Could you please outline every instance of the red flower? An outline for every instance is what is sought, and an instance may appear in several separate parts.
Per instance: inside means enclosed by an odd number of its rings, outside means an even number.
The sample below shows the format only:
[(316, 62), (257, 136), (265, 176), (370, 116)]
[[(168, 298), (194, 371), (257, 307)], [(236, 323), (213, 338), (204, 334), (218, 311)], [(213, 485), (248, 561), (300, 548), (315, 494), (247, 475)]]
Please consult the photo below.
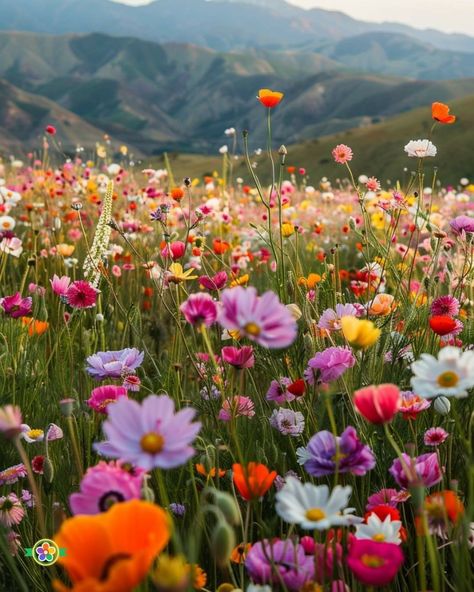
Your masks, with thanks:
[(456, 327), (456, 321), (452, 317), (445, 315), (438, 315), (432, 316), (429, 320), (430, 328), (438, 335), (443, 336), (452, 333)]
[(400, 408), (401, 402), (400, 392), (397, 386), (393, 384), (383, 384), (377, 386), (373, 385), (355, 391), (353, 401), (358, 412), (368, 421), (375, 424), (382, 424), (391, 421)]
[(284, 94), (277, 91), (273, 91), (269, 89), (260, 89), (257, 97), (261, 104), (268, 108), (274, 108), (280, 103), (283, 98)]
[(303, 379), (298, 379), (295, 381), (286, 388), (289, 392), (297, 397), (304, 395), (305, 389), (306, 388), (305, 383)]
[(269, 489), (277, 475), (276, 471), (270, 471), (266, 465), (253, 462), (249, 462), (246, 467), (239, 464), (233, 464), (233, 481), (235, 486), (243, 498), (248, 501), (261, 498)]
[(432, 105), (432, 118), (436, 121), (443, 124), (451, 124), (455, 122), (456, 116), (448, 114), (450, 110), (448, 105), (438, 102), (434, 102)]
[(50, 135), (55, 135), (57, 130), (56, 129), (53, 125), (47, 125), (45, 129), (46, 133), (47, 133)]

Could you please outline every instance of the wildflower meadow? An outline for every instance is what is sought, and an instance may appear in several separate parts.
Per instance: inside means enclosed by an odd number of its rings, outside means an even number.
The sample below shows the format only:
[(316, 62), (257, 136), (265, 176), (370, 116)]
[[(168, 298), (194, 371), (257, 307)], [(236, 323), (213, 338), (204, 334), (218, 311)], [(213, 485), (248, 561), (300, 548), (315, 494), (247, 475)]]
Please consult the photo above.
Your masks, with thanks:
[[(107, 141), (94, 152), (63, 155), (54, 120), (45, 129), (42, 149), (21, 159), (5, 159), (0, 165), (0, 590), (7, 592), (182, 592), (193, 590), (220, 592), (355, 592), (365, 590), (438, 592), (473, 591), (474, 504), (473, 415), (474, 365), (474, 187), (467, 178), (445, 187), (429, 160), (437, 154), (436, 139), (460, 123), (443, 102), (425, 106), (433, 121), (425, 138), (414, 138), (399, 147), (407, 162), (399, 181), (384, 181), (384, 170), (358, 170), (358, 153), (341, 143), (329, 155), (340, 167), (340, 178), (331, 180), (292, 161), (291, 147), (273, 145), (283, 93), (255, 88), (267, 134), (266, 158), (255, 167), (251, 130), (226, 129), (230, 147), (221, 150), (222, 170), (179, 179), (166, 158), (164, 168), (138, 166), (125, 147)], [(233, 171), (237, 151), (248, 164), (245, 179)]]

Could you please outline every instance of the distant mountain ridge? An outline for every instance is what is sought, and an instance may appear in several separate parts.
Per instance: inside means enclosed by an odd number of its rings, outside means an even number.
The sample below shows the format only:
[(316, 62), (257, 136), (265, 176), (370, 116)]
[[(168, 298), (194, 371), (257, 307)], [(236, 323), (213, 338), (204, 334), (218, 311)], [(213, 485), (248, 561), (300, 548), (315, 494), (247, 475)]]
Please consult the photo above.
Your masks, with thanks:
[[(187, 44), (158, 44), (129, 37), (114, 37), (101, 34), (52, 36), (32, 33), (0, 32), (0, 76), (19, 91), (38, 96), (38, 102), (48, 100), (51, 123), (58, 117), (60, 137), (64, 112), (75, 115), (75, 130), (65, 130), (64, 146), (73, 150), (75, 142), (91, 145), (91, 137), (97, 129), (97, 141), (105, 131), (117, 140), (128, 144), (140, 153), (150, 154), (168, 150), (191, 152), (215, 152), (226, 141), (224, 130), (229, 127), (250, 129), (252, 146), (264, 145), (265, 121), (262, 107), (255, 97), (259, 88), (266, 86), (282, 90), (286, 95), (276, 113), (275, 142), (289, 143), (372, 124), (391, 116), (437, 100), (448, 102), (455, 98), (474, 94), (474, 78), (450, 81), (413, 80), (370, 73), (351, 72), (330, 58), (315, 52), (254, 50), (223, 52)], [(15, 129), (10, 127), (8, 142), (1, 134), (9, 120), (5, 111), (0, 118), (0, 148), (8, 149)], [(30, 136), (21, 136), (25, 146), (37, 145), (39, 123), (34, 123)], [(87, 132), (81, 137), (81, 122), (87, 122)], [(53, 106), (63, 111), (58, 116)], [(9, 101), (15, 103), (14, 92)]]
[(0, 0), (0, 30), (20, 30), (55, 34), (100, 32), (112, 35), (132, 36), (161, 43), (166, 42), (188, 42), (224, 51), (254, 47), (271, 48), (298, 47), (321, 41), (335, 42), (348, 37), (379, 31), (404, 34), (440, 49), (474, 53), (474, 38), (460, 34), (449, 34), (433, 30), (422, 30), (396, 23), (370, 23), (356, 20), (340, 12), (317, 9), (306, 10), (289, 4), (283, 0), (157, 0), (147, 5), (134, 7), (104, 0)]

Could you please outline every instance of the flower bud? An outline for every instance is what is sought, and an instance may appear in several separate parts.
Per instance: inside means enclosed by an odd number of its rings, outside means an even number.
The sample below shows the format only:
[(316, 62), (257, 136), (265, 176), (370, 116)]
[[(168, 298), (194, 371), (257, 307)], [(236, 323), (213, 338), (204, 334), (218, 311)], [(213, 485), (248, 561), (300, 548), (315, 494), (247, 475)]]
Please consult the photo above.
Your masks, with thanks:
[(43, 463), (43, 472), (44, 480), (48, 483), (52, 483), (52, 482), (54, 478), (54, 467), (49, 457), (45, 455)]
[(213, 501), (214, 505), (220, 510), (229, 524), (236, 525), (240, 524), (240, 514), (239, 509), (234, 497), (229, 494), (228, 493), (216, 490), (213, 490), (212, 492), (214, 500)]
[(69, 417), (73, 414), (74, 408), (76, 401), (74, 398), (68, 398), (61, 400), (59, 404), (60, 406), (60, 410), (63, 416), (65, 417)]
[(219, 521), (214, 528), (211, 539), (211, 546), (213, 554), (217, 564), (221, 567), (225, 567), (228, 562), (232, 551), (236, 544), (234, 529), (225, 521)]
[(451, 406), (450, 402), (448, 398), (444, 396), (440, 396), (435, 399), (434, 404), (434, 408), (439, 414), (444, 415), (448, 415), (450, 411)]

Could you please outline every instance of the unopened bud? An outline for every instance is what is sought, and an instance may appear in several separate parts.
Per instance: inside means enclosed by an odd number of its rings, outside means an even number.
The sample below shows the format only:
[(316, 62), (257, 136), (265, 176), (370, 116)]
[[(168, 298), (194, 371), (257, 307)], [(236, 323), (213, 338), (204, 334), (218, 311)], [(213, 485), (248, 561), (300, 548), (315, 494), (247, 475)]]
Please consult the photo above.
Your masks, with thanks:
[(213, 531), (211, 541), (212, 552), (217, 564), (221, 567), (226, 566), (229, 560), (232, 551), (236, 544), (234, 529), (225, 521), (219, 521)]

